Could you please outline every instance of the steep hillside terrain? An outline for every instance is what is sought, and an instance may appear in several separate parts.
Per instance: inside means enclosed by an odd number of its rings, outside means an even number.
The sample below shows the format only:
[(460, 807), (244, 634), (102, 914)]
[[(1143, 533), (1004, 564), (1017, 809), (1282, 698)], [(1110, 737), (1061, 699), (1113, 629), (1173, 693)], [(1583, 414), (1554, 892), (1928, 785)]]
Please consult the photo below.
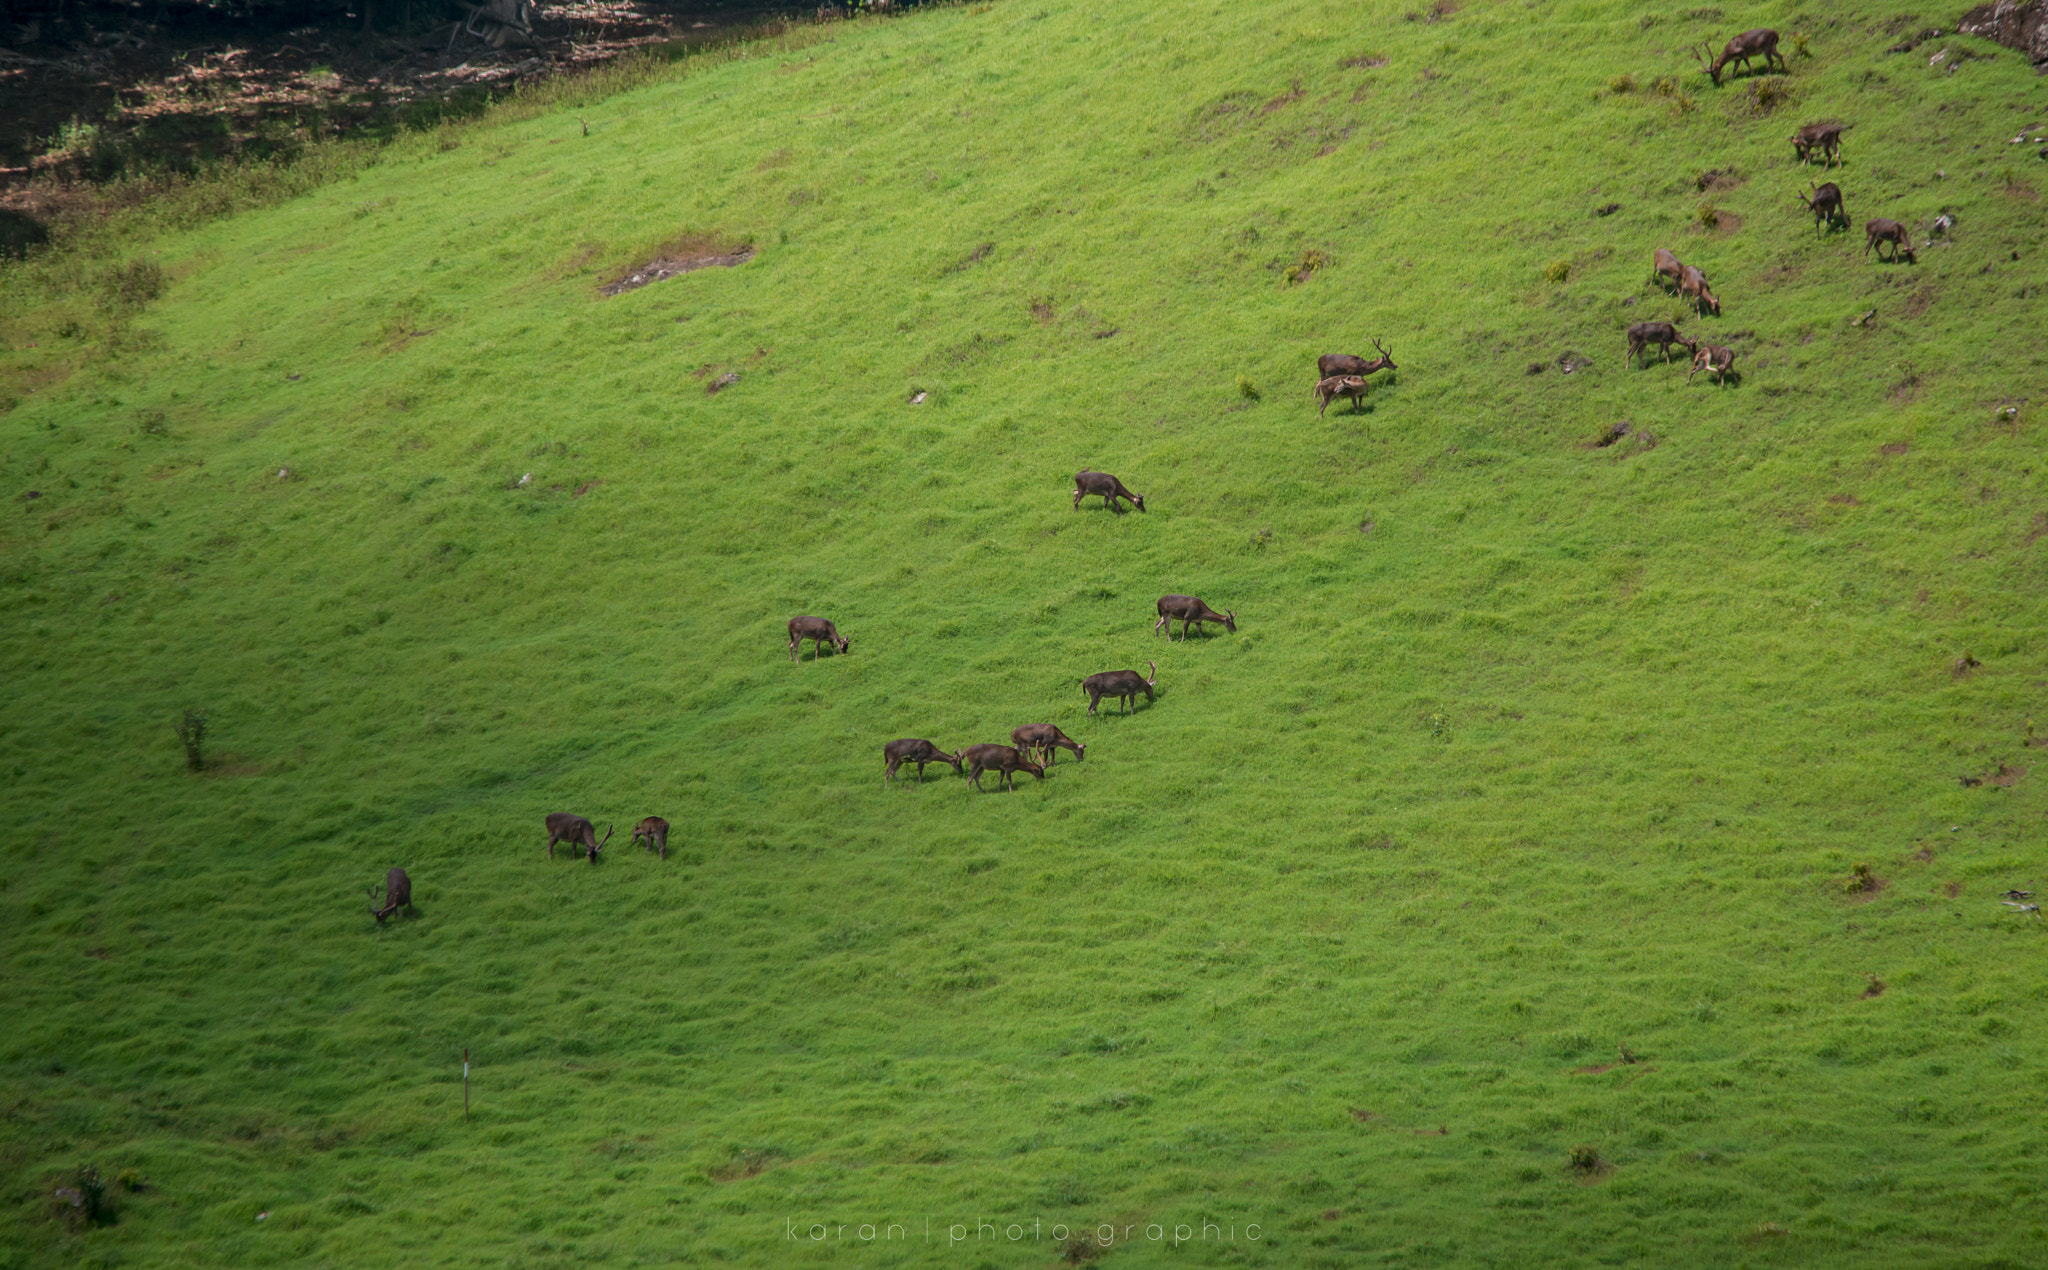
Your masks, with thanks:
[[(2044, 226), (2041, 82), (2019, 56), (1887, 5), (1652, 13), (1592, 0), (1454, 6), (1004, 0), (807, 31), (625, 94), (450, 126), (288, 203), (20, 265), (1, 277), (0, 664), (12, 693), (0, 738), (10, 836), (0, 877), (2, 1265), (840, 1265), (2027, 1265), (2037, 1256), (2044, 924), (2000, 898), (2042, 885), (2047, 483), (2039, 441)], [(1010, 792), (975, 793), (945, 766), (885, 788), (885, 741), (999, 742), (1024, 722), (1054, 722), (1088, 747)], [(1624, 363), (1626, 326), (1648, 319), (1733, 349), (1736, 380)], [(1783, 31), (1788, 73), (1705, 77), (1688, 48), (1761, 24)], [(1391, 349), (1361, 407), (1310, 403), (1316, 357)], [(1724, 311), (1699, 318), (1649, 277), (1657, 246), (1707, 270)], [(1152, 634), (1158, 595), (1192, 592), (1238, 620), (1183, 643)], [(1156, 697), (1090, 717), (1081, 677), (1153, 662)], [(599, 865), (543, 851), (552, 811), (618, 827)], [(1786, 137), (1826, 118), (1851, 122), (1837, 168), (1800, 167)], [(1071, 506), (1082, 467), (1117, 473), (1147, 511)], [(790, 661), (785, 622), (829, 616), (852, 651)], [(363, 893), (399, 864), (417, 909), (378, 926)], [(1854, 228), (1823, 234), (1795, 195), (1837, 181)], [(1870, 217), (1911, 227), (1916, 263), (1864, 255)], [(117, 1221), (89, 1224), (70, 1203), (83, 1166), (105, 1178)], [(623, 841), (651, 813), (675, 824), (665, 862)], [(725, 262), (619, 291), (648, 261)], [(188, 770), (174, 727), (203, 710), (200, 769)]]

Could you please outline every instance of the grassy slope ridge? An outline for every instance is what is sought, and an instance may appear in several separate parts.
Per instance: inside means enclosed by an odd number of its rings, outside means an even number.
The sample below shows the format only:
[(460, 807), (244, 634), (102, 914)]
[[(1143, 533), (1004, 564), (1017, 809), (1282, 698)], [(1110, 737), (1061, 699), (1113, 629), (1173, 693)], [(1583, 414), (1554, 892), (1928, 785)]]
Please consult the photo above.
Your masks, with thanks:
[[(0, 417), (6, 492), (0, 662), (16, 706), (0, 729), (10, 841), (0, 894), (3, 1264), (1050, 1264), (1050, 1244), (791, 1249), (784, 1222), (1262, 1223), (1260, 1243), (1116, 1244), (1114, 1264), (2023, 1264), (2039, 1245), (2040, 927), (1997, 907), (1996, 892), (2041, 877), (2042, 777), (1966, 790), (1956, 777), (2038, 764), (2045, 488), (2037, 440), (2043, 183), (2004, 142), (2040, 111), (2040, 81), (2009, 51), (1951, 73), (1885, 51), (1896, 4), (1829, 19), (1778, 5), (1644, 26), (1618, 3), (1473, 4), (1435, 24), (1388, 5), (1016, 2), (837, 28), (831, 39), (399, 155), (348, 183), (152, 245), (172, 284), (98, 360)], [(1853, 119), (1841, 181), (1852, 218), (1957, 216), (1953, 242), (1893, 269), (1803, 218), (1786, 133), (1826, 115)], [(1727, 309), (1702, 327), (1741, 353), (1739, 387), (1622, 366), (1624, 324), (1680, 311), (1643, 280), (1658, 244), (1706, 267)], [(971, 795), (952, 774), (884, 791), (879, 746), (897, 735), (961, 745), (1054, 721), (1091, 748), (1010, 794)], [(1788, 109), (1752, 120), (1746, 79), (1713, 90), (1682, 49), (1759, 23), (1808, 34)], [(621, 827), (658, 812), (678, 827), (665, 865), (615, 840), (602, 867), (542, 857), (541, 816), (566, 808)], [(73, 1236), (47, 1217), (58, 1173), (85, 1161), (149, 1178), (114, 1226)], [(1306, 403), (1314, 357), (1378, 335), (1401, 365), (1360, 414)], [(756, 259), (599, 300), (595, 285), (679, 236), (757, 244)], [(1162, 693), (1136, 714), (1087, 719), (1078, 678), (1156, 658)], [(1150, 636), (1153, 598), (1171, 590), (1238, 611), (1240, 631), (1172, 645)], [(80, 303), (15, 286), (3, 332), (19, 359)], [(1070, 474), (1085, 464), (1146, 493), (1147, 515), (1069, 510)], [(853, 654), (790, 665), (781, 626), (798, 611), (833, 617)], [(394, 862), (412, 872), (421, 917), (375, 928), (361, 893)], [(169, 724), (192, 703), (209, 710), (215, 766), (184, 774)], [(1582, 1185), (1563, 1162), (1583, 1142), (1615, 1167)], [(1838, 884), (1862, 860), (1886, 885), (1857, 903)], [(1658, 444), (1585, 445), (1624, 417)], [(460, 1120), (462, 1048), (477, 1061), (475, 1120)], [(1280, 272), (1313, 248), (1331, 262), (1301, 286)], [(1744, 183), (1701, 195), (1694, 174), (1732, 166)], [(1590, 368), (1526, 374), (1572, 348)], [(1703, 197), (1741, 226), (1701, 231)], [(1696, 109), (1647, 90), (1674, 73)]]

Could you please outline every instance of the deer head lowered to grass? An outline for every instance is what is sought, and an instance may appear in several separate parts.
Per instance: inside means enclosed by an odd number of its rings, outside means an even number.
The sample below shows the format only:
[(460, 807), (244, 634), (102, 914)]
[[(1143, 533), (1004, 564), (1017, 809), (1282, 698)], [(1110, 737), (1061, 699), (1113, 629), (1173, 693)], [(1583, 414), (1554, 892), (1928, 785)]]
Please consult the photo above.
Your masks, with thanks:
[[(409, 876), (402, 867), (393, 867), (388, 873), (384, 888), (385, 903), (382, 907), (371, 910), (373, 916), (381, 925), (391, 913), (403, 908), (411, 908)], [(368, 892), (374, 902), (379, 891), (373, 885)]]
[(1769, 29), (1753, 29), (1734, 36), (1726, 43), (1719, 57), (1709, 61), (1707, 46), (1702, 44), (1694, 49), (1695, 55), (1716, 86), (1720, 84), (1719, 75), (1724, 67), (1733, 62), (1746, 71), (1751, 58), (1762, 57), (1767, 71), (1775, 63), (1779, 69), (1789, 73), (1789, 67), (1777, 49), (1778, 33)]
[(1171, 638), (1170, 623), (1175, 619), (1183, 622), (1181, 639), (1185, 641), (1190, 625), (1211, 622), (1219, 623), (1232, 633), (1236, 631), (1234, 610), (1227, 613), (1218, 613), (1196, 597), (1178, 594), (1162, 596), (1157, 602), (1158, 619), (1155, 623), (1155, 635), (1164, 627)]
[(1119, 698), (1127, 711), (1134, 703), (1136, 693), (1143, 692), (1149, 701), (1155, 699), (1153, 689), (1157, 681), (1156, 664), (1147, 660), (1152, 678), (1146, 678), (1131, 670), (1100, 672), (1086, 678), (1081, 685), (1090, 697), (1089, 715), (1095, 714), (1100, 701), (1105, 696)]
[(548, 857), (552, 859), (555, 844), (559, 841), (571, 844), (579, 853), (586, 853), (594, 866), (597, 862), (599, 853), (612, 834), (612, 826), (608, 825), (604, 840), (597, 839), (593, 825), (589, 820), (566, 813), (552, 813), (545, 818), (549, 836), (547, 848)]

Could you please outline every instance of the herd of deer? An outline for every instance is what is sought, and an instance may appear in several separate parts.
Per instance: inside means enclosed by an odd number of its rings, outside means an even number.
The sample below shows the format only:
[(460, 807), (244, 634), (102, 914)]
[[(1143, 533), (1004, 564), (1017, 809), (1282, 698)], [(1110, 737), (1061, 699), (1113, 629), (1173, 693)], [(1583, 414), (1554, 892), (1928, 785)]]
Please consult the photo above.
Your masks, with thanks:
[[(1656, 344), (1667, 362), (1672, 344), (1684, 346), (1693, 358), (1687, 382), (1703, 369), (1712, 373), (1719, 385), (1733, 370), (1734, 354), (1729, 348), (1689, 338), (1667, 322), (1639, 322), (1628, 327), (1626, 361), (1646, 356), (1648, 347)], [(1771, 29), (1754, 29), (1729, 39), (1718, 57), (1709, 59), (1706, 46), (1692, 50), (1717, 87), (1722, 70), (1732, 64), (1746, 71), (1752, 58), (1762, 58), (1765, 69), (1790, 70), (1777, 48), (1779, 35)], [(1657, 248), (1653, 258), (1654, 278), (1670, 280), (1674, 293), (1692, 301), (1696, 317), (1709, 312), (1719, 317), (1722, 308), (1702, 269), (1682, 263), (1671, 250)], [(1840, 160), (1841, 133), (1854, 125), (1832, 122), (1803, 126), (1789, 138), (1802, 165), (1819, 157), (1828, 169)], [(1841, 189), (1832, 182), (1817, 185), (1810, 181), (1810, 193), (1798, 195), (1814, 216), (1817, 230), (1851, 226)], [(1893, 264), (1902, 256), (1910, 263), (1917, 263), (1907, 227), (1897, 221), (1880, 218), (1867, 222), (1865, 257), (1876, 247), (1881, 261), (1886, 259), (1881, 245), (1891, 244)]]
[[(915, 763), (920, 782), (927, 764), (948, 763), (978, 790), (983, 773), (998, 772), (1000, 787), (1014, 789), (1014, 776), (1021, 770), (1041, 779), (1061, 747), (1084, 759), (1086, 747), (1051, 724), (1026, 724), (1011, 731), (1012, 745), (976, 744), (948, 753), (927, 739), (903, 738), (884, 745), (885, 786), (904, 763)], [(1356, 413), (1369, 389), (1366, 377), (1380, 370), (1398, 370), (1389, 350), (1374, 339), (1376, 359), (1336, 353), (1320, 357), (1312, 397), (1323, 414), (1332, 400), (1349, 397)], [(1673, 344), (1684, 346), (1693, 358), (1686, 382), (1705, 369), (1721, 384), (1733, 370), (1732, 350), (1692, 339), (1667, 322), (1640, 322), (1629, 326), (1626, 364), (1657, 344), (1666, 362)], [(1774, 30), (1754, 29), (1734, 36), (1711, 61), (1704, 46), (1693, 51), (1717, 87), (1724, 67), (1747, 70), (1753, 57), (1789, 73)], [(1722, 311), (1703, 270), (1683, 263), (1671, 251), (1658, 247), (1653, 255), (1654, 274), (1693, 304), (1695, 316)], [(1151, 701), (1157, 681), (1156, 663), (1147, 661), (1150, 678), (1131, 670), (1099, 672), (1080, 681), (1093, 716), (1104, 697), (1117, 699), (1127, 713), (1140, 691)], [(1235, 611), (1217, 613), (1197, 597), (1175, 594), (1159, 598), (1154, 634), (1180, 620), (1184, 641), (1191, 626), (1214, 622), (1235, 633)], [(561, 842), (595, 864), (613, 829), (600, 840), (590, 820), (562, 812), (546, 816), (548, 857)], [(1121, 515), (1126, 502), (1144, 513), (1146, 500), (1111, 474), (1084, 470), (1076, 474), (1072, 500), (1075, 511), (1084, 497), (1099, 496), (1105, 507)], [(798, 615), (787, 626), (789, 658), (800, 663), (800, 644), (811, 641), (814, 661), (828, 644), (839, 654), (850, 653), (851, 641), (839, 635), (831, 620)], [(1803, 126), (1790, 139), (1802, 164), (1819, 156), (1829, 169), (1839, 161), (1841, 133), (1854, 125), (1828, 123)], [(1811, 193), (1799, 196), (1815, 217), (1817, 231), (1850, 225), (1839, 186), (1809, 182)], [(1892, 247), (1891, 261), (1917, 262), (1906, 226), (1881, 217), (1867, 222), (1865, 255), (1887, 243)], [(382, 905), (371, 909), (378, 923), (411, 903), (411, 881), (403, 869), (394, 867), (386, 877)], [(669, 822), (659, 817), (646, 817), (636, 827), (632, 838), (665, 859)]]

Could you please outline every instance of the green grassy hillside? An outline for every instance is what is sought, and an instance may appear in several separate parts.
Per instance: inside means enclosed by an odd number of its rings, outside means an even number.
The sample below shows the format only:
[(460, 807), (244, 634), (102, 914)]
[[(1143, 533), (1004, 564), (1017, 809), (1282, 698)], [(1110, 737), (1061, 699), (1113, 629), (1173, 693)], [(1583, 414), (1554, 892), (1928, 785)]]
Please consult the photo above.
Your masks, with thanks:
[[(1012, 0), (814, 30), (634, 91), (398, 144), (354, 177), (266, 210), (17, 267), (5, 275), (0, 766), (11, 833), (0, 888), (2, 1266), (841, 1265), (2013, 1265), (2038, 1259), (2044, 925), (1997, 898), (2041, 883), (2048, 469), (2040, 446), (2044, 164), (2009, 139), (2043, 117), (2041, 82), (2016, 54), (1966, 39), (1884, 51), (1920, 27), (1900, 5), (1653, 15), (1613, 2), (1439, 5)], [(1090, 748), (1008, 793), (974, 794), (949, 768), (885, 789), (884, 741), (1000, 742), (1021, 723), (1055, 722)], [(1706, 268), (1725, 310), (1680, 325), (1737, 351), (1739, 383), (1623, 364), (1625, 325), (1683, 312), (1647, 275), (1658, 245)], [(1841, 117), (1851, 233), (1816, 234), (1787, 134)], [(1790, 75), (1709, 84), (1685, 48), (1764, 23), (1785, 31)], [(1371, 350), (1393, 349), (1363, 411), (1308, 402), (1317, 354)], [(1154, 598), (1175, 590), (1236, 611), (1239, 630), (1173, 644), (1152, 634)], [(598, 288), (654, 254), (750, 245), (755, 256), (607, 298)], [(544, 853), (543, 815), (567, 809), (620, 828), (600, 867)], [(1091, 719), (1078, 679), (1151, 659), (1157, 700)], [(86, 1164), (110, 1179), (119, 1220), (77, 1230), (51, 1195)], [(1944, 211), (1954, 225), (1911, 266), (1864, 258), (1862, 221), (1893, 216), (1925, 242)], [(1079, 468), (1111, 470), (1148, 499), (1144, 515), (1070, 507)], [(853, 651), (792, 664), (782, 628), (798, 612), (832, 617)], [(363, 892), (395, 863), (411, 872), (418, 913), (378, 927)], [(622, 841), (645, 814), (676, 824), (666, 863)], [(208, 765), (188, 773), (172, 725), (204, 709)]]

